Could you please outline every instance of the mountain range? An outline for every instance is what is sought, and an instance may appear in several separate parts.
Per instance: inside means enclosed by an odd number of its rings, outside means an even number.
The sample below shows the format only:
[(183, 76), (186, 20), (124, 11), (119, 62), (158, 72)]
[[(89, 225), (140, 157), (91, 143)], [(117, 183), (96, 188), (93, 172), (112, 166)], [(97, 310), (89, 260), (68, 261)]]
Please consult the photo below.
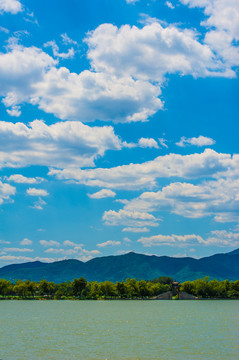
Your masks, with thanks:
[(57, 261), (52, 263), (43, 263), (38, 261), (19, 264), (8, 265), (0, 268), (0, 279), (5, 279), (13, 281), (17, 279), (37, 281), (44, 279), (58, 283), (70, 280), (71, 281), (75, 278), (83, 277), (90, 281), (102, 281), (109, 280), (114, 282), (124, 280), (127, 278), (132, 278), (150, 280), (162, 276), (171, 276), (174, 280), (182, 282), (188, 280), (192, 280), (208, 276), (212, 279), (222, 280), (227, 279), (234, 281), (239, 279), (239, 249), (225, 254), (216, 254), (211, 256), (198, 259), (189, 257), (179, 258), (164, 256), (160, 256), (139, 254), (132, 252), (122, 255), (101, 257), (92, 259), (86, 262), (73, 259)]

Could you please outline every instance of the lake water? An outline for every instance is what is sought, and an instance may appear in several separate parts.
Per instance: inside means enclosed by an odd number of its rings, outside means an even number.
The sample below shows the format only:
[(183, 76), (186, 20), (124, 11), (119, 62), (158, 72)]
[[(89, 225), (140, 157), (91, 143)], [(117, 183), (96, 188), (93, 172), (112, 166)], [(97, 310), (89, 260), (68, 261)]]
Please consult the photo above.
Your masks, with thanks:
[(150, 360), (155, 359), (195, 360), (199, 359), (208, 360), (223, 359), (228, 360), (239, 359), (239, 301), (212, 301), (171, 301), (165, 300), (161, 301), (0, 301), (0, 360), (33, 360), (37, 359), (41, 360), (102, 359), (125, 359), (129, 360), (144, 359)]

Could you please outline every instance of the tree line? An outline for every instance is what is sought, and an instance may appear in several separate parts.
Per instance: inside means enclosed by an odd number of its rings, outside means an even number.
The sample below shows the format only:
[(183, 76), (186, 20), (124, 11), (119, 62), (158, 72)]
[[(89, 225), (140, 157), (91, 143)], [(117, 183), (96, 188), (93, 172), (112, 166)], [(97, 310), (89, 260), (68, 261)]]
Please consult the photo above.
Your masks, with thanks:
[[(16, 282), (0, 279), (0, 298), (5, 299), (90, 299), (94, 300), (101, 299), (143, 299), (152, 298), (170, 290), (173, 279), (169, 277), (161, 277), (150, 281), (131, 279), (127, 279), (124, 281), (114, 283), (110, 281), (99, 282), (95, 281), (88, 282), (84, 277), (71, 281), (56, 284), (43, 279), (39, 282), (27, 280), (28, 281), (17, 280)], [(192, 281), (187, 281), (181, 284), (180, 291), (184, 291), (199, 298), (239, 298), (239, 280), (233, 282), (228, 280), (221, 281), (215, 280), (209, 281), (209, 277)]]
[(184, 291), (196, 297), (201, 298), (211, 298), (232, 299), (239, 298), (239, 280), (233, 282), (228, 280), (219, 281), (214, 279), (209, 281), (209, 277), (205, 277), (205, 278), (192, 281), (187, 281), (182, 284), (179, 291)]

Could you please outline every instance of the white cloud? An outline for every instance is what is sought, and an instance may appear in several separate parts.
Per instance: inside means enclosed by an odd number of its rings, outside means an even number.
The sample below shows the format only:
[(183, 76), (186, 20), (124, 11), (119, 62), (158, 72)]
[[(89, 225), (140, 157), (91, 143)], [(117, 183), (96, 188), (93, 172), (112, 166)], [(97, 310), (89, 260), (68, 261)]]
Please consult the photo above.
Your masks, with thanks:
[(36, 201), (35, 201), (33, 206), (31, 207), (34, 209), (39, 210), (43, 210), (43, 205), (44, 207), (47, 203), (42, 199), (40, 198)]
[(0, 32), (3, 32), (7, 34), (9, 33), (9, 30), (7, 28), (0, 26)]
[(61, 167), (76, 165), (76, 167), (85, 166), (93, 166), (95, 159), (99, 156), (103, 156), (106, 150), (120, 150), (122, 146), (119, 138), (115, 135), (112, 127), (105, 126), (103, 127), (90, 127), (79, 122), (59, 122), (49, 126), (42, 121), (36, 120), (27, 125), (20, 123), (13, 123), (0, 121), (0, 140), (2, 147), (0, 154), (0, 167), (22, 167), (32, 165), (37, 165)]
[(85, 245), (83, 244), (78, 244), (68, 240), (64, 241), (63, 244), (64, 246), (73, 247), (77, 247), (78, 249), (83, 247)]
[(58, 62), (40, 49), (35, 47), (26, 47), (14, 43), (8, 46), (6, 53), (0, 53), (0, 78), (1, 84), (0, 95), (6, 97), (2, 100), (7, 107), (15, 106), (27, 100), (27, 99), (32, 103), (34, 95), (32, 86), (42, 79), (43, 74), (49, 70), (53, 66)]
[(4, 183), (0, 181), (0, 206), (5, 200), (9, 200), (10, 198), (10, 196), (15, 195), (16, 191), (16, 188), (8, 184)]
[(90, 255), (89, 256), (83, 255), (84, 256), (80, 256), (79, 259), (80, 261), (85, 262), (86, 262), (92, 259), (94, 257)]
[(60, 248), (58, 249), (54, 248), (50, 248), (45, 250), (46, 253), (59, 254), (60, 254), (63, 256), (74, 256), (75, 259), (75, 257), (84, 256), (92, 258), (94, 256), (101, 254), (100, 251), (96, 250), (87, 250), (85, 249), (81, 246), (78, 245), (71, 249), (66, 249)]
[(84, 249), (80, 246), (76, 246), (75, 249), (76, 250), (82, 254), (82, 255), (89, 256), (95, 256), (101, 254), (101, 252), (97, 250), (88, 250)]
[(169, 7), (171, 9), (175, 9), (175, 7), (170, 1), (166, 1), (165, 3), (167, 7)]
[(46, 247), (51, 246), (60, 246), (60, 243), (56, 241), (52, 240), (47, 241), (45, 240), (40, 240), (39, 242), (42, 246)]
[(126, 76), (119, 78), (114, 75), (101, 72), (92, 72), (85, 70), (78, 75), (74, 73), (70, 73), (68, 69), (64, 68), (57, 69), (53, 68), (47, 72), (41, 82), (34, 84), (35, 93), (37, 97), (36, 101), (40, 108), (46, 112), (51, 113), (63, 120), (67, 119), (88, 122), (97, 120), (120, 122), (124, 122), (147, 121), (150, 116), (164, 106), (158, 97), (161, 93), (160, 88), (142, 80), (134, 80), (131, 76)]
[(63, 244), (64, 246), (68, 246), (72, 247), (77, 246), (77, 244), (68, 240), (64, 241)]
[(9, 241), (1, 240), (0, 239), (0, 244), (10, 244), (10, 242)]
[(12, 106), (12, 107), (11, 109), (7, 109), (7, 113), (11, 116), (18, 117), (21, 115), (20, 107), (18, 106)]
[(154, 236), (148, 237), (141, 237), (137, 242), (143, 243), (141, 244), (146, 247), (157, 246), (165, 246), (165, 245), (169, 246), (173, 246), (177, 245), (181, 243), (189, 243), (191, 244), (193, 242), (204, 243), (204, 241), (202, 237), (198, 235), (193, 234), (187, 235), (163, 235), (159, 234)]
[(0, 53), (0, 79), (1, 83), (0, 96), (4, 97), (3, 102), (6, 107), (11, 108), (10, 113), (19, 105), (25, 102), (36, 105), (45, 112), (51, 113), (63, 120), (74, 120), (86, 122), (98, 120), (120, 122), (147, 121), (150, 116), (164, 106), (158, 97), (161, 93), (160, 88), (146, 81), (134, 79), (129, 75), (123, 76), (119, 78), (113, 74), (100, 72), (84, 71), (79, 74), (72, 73), (66, 68), (56, 68), (58, 61), (54, 59), (40, 49), (33, 47), (27, 48), (16, 43), (16, 38), (8, 47), (6, 53)]
[(65, 45), (74, 44), (72, 45), (77, 45), (77, 42), (73, 40), (65, 33), (63, 34), (61, 34), (62, 41)]
[(237, 0), (229, 0), (225, 1), (217, 0), (179, 0), (184, 4), (190, 7), (196, 7), (203, 8), (206, 17), (204, 21), (201, 22), (201, 25), (206, 27), (208, 31), (206, 33), (204, 42), (209, 45), (212, 50), (214, 50), (219, 59), (221, 57), (228, 68), (239, 64), (239, 50), (236, 43), (239, 39), (239, 4)]
[(124, 228), (122, 231), (122, 232), (126, 232), (139, 233), (149, 232), (149, 229), (145, 227), (141, 228), (135, 227), (137, 228), (131, 227), (126, 227), (128, 228)]
[(0, 0), (0, 15), (3, 12), (8, 12), (12, 14), (16, 14), (22, 11), (23, 11), (23, 7), (21, 3), (17, 0)]
[(234, 247), (239, 246), (239, 233), (233, 232), (229, 232), (225, 230), (214, 230), (216, 231), (211, 231), (210, 235), (207, 239), (207, 245), (227, 246), (231, 246)]
[(25, 238), (19, 243), (22, 245), (30, 245), (34, 242), (33, 241), (28, 239), (29, 238)]
[(4, 248), (3, 251), (6, 252), (31, 252), (35, 251), (33, 249), (23, 248)]
[(116, 193), (108, 189), (103, 189), (97, 192), (92, 194), (88, 194), (89, 197), (95, 199), (100, 199), (110, 197), (115, 197), (116, 195)]
[(105, 211), (103, 215), (103, 219), (106, 225), (115, 226), (125, 225), (129, 227), (133, 227), (158, 226), (158, 220), (160, 219), (157, 219), (152, 215), (145, 212), (135, 211), (120, 210), (117, 212), (113, 210), (108, 210), (110, 211)]
[(129, 4), (134, 4), (140, 0), (126, 0), (126, 3)]
[(53, 40), (54, 41), (49, 41), (43, 45), (45, 46), (43, 47), (51, 47), (53, 52), (53, 54), (54, 56), (59, 58), (66, 59), (73, 58), (75, 54), (75, 52), (73, 48), (68, 49), (68, 52), (66, 53), (61, 53), (59, 52), (59, 48), (55, 41)]
[(77, 253), (78, 252), (72, 249), (66, 249), (68, 250), (64, 249), (49, 248), (45, 250), (45, 253), (57, 254), (61, 254), (65, 256), (69, 256)]
[(44, 179), (39, 177), (33, 178), (29, 178), (24, 176), (20, 174), (16, 174), (9, 176), (7, 179), (7, 177), (5, 178), (9, 181), (12, 181), (16, 183), (23, 184), (37, 184), (43, 181), (44, 181)]
[(24, 256), (16, 256), (10, 255), (6, 255), (4, 256), (0, 256), (0, 260), (12, 263), (27, 262), (41, 261), (44, 262), (52, 262), (56, 261), (56, 259), (50, 258), (45, 258), (37, 257), (33, 258)]
[(42, 189), (31, 188), (27, 189), (26, 193), (31, 196), (49, 196), (49, 194), (46, 190)]
[[(208, 246), (222, 246), (220, 247), (227, 246), (234, 247), (239, 246), (239, 233), (232, 232), (228, 232), (225, 230), (218, 230), (214, 231), (211, 231), (209, 236), (205, 240), (199, 235), (192, 234), (188, 235), (174, 235), (176, 234), (168, 235), (163, 235), (161, 234), (153, 236), (147, 237), (141, 237), (137, 242), (141, 243), (144, 247), (161, 246), (189, 246), (198, 244)], [(195, 251), (194, 249), (190, 249), (191, 253)]]
[(132, 164), (119, 166), (112, 168), (105, 168), (89, 169), (85, 170), (73, 168), (67, 168), (63, 170), (51, 169), (48, 175), (55, 175), (58, 179), (73, 180), (84, 185), (116, 189), (124, 189), (133, 190), (145, 188), (152, 188), (156, 186), (158, 178), (164, 178), (177, 177), (181, 178), (194, 179), (206, 177), (211, 177), (224, 176), (228, 171), (239, 175), (238, 166), (239, 168), (239, 155), (233, 155), (218, 153), (211, 149), (205, 149), (204, 153), (197, 153), (188, 155), (170, 154), (164, 156), (160, 156), (151, 161), (148, 161), (141, 164)]
[(158, 149), (159, 147), (157, 142), (152, 138), (140, 138), (138, 142), (140, 147), (145, 148), (154, 148)]
[(222, 178), (217, 180), (205, 181), (197, 185), (186, 183), (172, 183), (164, 187), (159, 192), (146, 192), (142, 194), (125, 205), (124, 210), (127, 211), (135, 211), (133, 210), (150, 212), (159, 211), (169, 211), (172, 213), (189, 218), (199, 218), (213, 216), (215, 221), (220, 222), (231, 222), (239, 220), (238, 212), (239, 208), (239, 203), (237, 196), (239, 193), (239, 179), (224, 179)]
[(102, 243), (98, 243), (97, 246), (100, 247), (113, 246), (117, 246), (121, 245), (121, 242), (119, 241), (112, 241), (110, 240)]
[(133, 242), (127, 237), (125, 237), (123, 238), (124, 242), (129, 243)]
[(192, 30), (184, 29), (180, 29), (175, 26), (162, 27), (157, 21), (140, 28), (133, 26), (125, 25), (119, 28), (111, 24), (102, 24), (97, 29), (90, 33), (86, 41), (89, 47), (88, 56), (95, 71), (102, 71), (120, 76), (128, 74), (138, 79), (161, 83), (164, 79), (166, 74), (178, 73), (182, 75), (191, 75), (195, 77), (216, 76), (234, 76), (234, 72), (227, 68), (219, 59), (215, 59), (215, 55), (208, 45), (200, 43), (197, 39), (197, 33)]
[(213, 145), (217, 142), (211, 138), (203, 136), (198, 136), (200, 137), (185, 138), (187, 137), (181, 137), (180, 141), (176, 143), (176, 145), (181, 147), (190, 146), (198, 146), (196, 147), (209, 146)]
[[(118, 28), (111, 24), (102, 24), (93, 31), (88, 33), (86, 41), (89, 47), (88, 56), (92, 70), (76, 74), (63, 67), (57, 68), (59, 58), (68, 58), (74, 56), (74, 48), (69, 49), (66, 53), (60, 53), (57, 44), (53, 41), (46, 43), (52, 47), (57, 60), (53, 59), (41, 49), (19, 45), (16, 38), (11, 40), (6, 53), (0, 53), (0, 67), (1, 95), (10, 115), (20, 115), (19, 105), (26, 102), (37, 106), (44, 111), (53, 114), (63, 120), (75, 120), (85, 122), (98, 120), (120, 122), (146, 121), (159, 110), (163, 108), (163, 102), (158, 98), (161, 94), (161, 86), (167, 74), (191, 75), (195, 77), (217, 76), (236, 77), (234, 68), (239, 62), (238, 47), (233, 43), (233, 39), (237, 42), (238, 32), (236, 22), (238, 15), (238, 6), (234, 0), (229, 0), (229, 5), (218, 6), (219, 1), (213, 0), (209, 2), (193, 2), (193, 0), (180, 0), (186, 4), (206, 6), (205, 13), (210, 16), (203, 25), (216, 26), (216, 30), (211, 30), (206, 34), (205, 41), (200, 40), (196, 31), (184, 29), (171, 25), (162, 26), (157, 19), (141, 28), (134, 26), (125, 25)], [(64, 44), (77, 44), (65, 34), (61, 34)], [(214, 16), (218, 8), (220, 15)], [(225, 13), (226, 21), (222, 20)]]
[(158, 138), (158, 140), (161, 146), (166, 147), (164, 148), (168, 148), (168, 145), (166, 144), (167, 140), (163, 138)]

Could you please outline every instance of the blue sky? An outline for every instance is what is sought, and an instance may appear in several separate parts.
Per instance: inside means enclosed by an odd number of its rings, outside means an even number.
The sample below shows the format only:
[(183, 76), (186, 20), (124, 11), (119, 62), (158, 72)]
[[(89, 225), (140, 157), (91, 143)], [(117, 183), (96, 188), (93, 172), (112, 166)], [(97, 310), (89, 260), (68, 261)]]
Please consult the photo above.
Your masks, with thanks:
[(227, 252), (239, 247), (239, 148), (238, 144), (239, 86), (238, 76), (239, 54), (239, 5), (237, 0), (174, 0), (170, 1), (152, 0), (56, 1), (0, 0), (0, 230), (0, 265), (38, 260), (51, 261), (67, 258), (74, 258), (86, 261), (96, 256), (115, 255), (131, 251), (148, 254), (201, 257), (220, 252)]

